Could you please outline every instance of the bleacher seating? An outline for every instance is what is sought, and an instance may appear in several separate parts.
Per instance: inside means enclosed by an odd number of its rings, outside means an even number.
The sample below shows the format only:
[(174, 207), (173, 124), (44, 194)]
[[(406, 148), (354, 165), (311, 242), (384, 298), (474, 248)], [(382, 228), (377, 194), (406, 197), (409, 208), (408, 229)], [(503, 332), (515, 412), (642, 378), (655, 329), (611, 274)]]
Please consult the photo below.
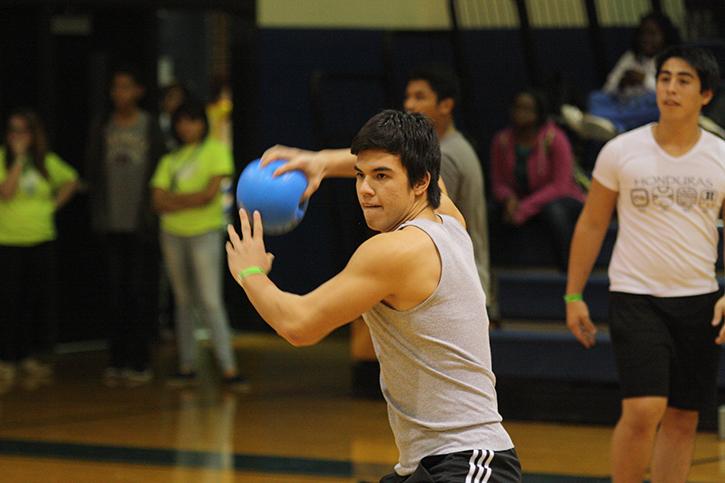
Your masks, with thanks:
[[(580, 382), (616, 385), (616, 373), (609, 335), (606, 329), (608, 314), (608, 279), (606, 271), (616, 238), (617, 224), (613, 222), (607, 233), (600, 253), (584, 294), (593, 320), (601, 327), (595, 347), (588, 350), (583, 348), (565, 328), (565, 305), (561, 297), (565, 293), (566, 275), (556, 268), (553, 247), (540, 241), (549, 239), (545, 226), (533, 222), (517, 231), (492, 233), (491, 253), (493, 270), (497, 278), (499, 310), (502, 320), (512, 322), (500, 329), (491, 331), (493, 366), (498, 377), (508, 380), (532, 380), (571, 384)], [(535, 330), (515, 328), (515, 321), (556, 323), (561, 325)], [(725, 392), (725, 351), (722, 351), (718, 387)], [(722, 228), (720, 228), (717, 269), (722, 274)], [(720, 277), (720, 286), (725, 285)]]
[[(554, 255), (545, 226), (532, 222), (516, 231), (512, 230), (492, 237), (492, 264), (498, 285), (498, 299), (500, 315), (503, 319), (526, 320), (564, 320), (564, 305), (562, 301), (566, 283), (566, 275), (556, 268)], [(617, 225), (614, 221), (609, 228), (584, 295), (589, 305), (592, 316), (595, 320), (606, 321), (608, 308), (608, 279), (606, 271), (613, 249), (616, 238)], [(722, 228), (720, 228), (717, 269), (722, 272)]]

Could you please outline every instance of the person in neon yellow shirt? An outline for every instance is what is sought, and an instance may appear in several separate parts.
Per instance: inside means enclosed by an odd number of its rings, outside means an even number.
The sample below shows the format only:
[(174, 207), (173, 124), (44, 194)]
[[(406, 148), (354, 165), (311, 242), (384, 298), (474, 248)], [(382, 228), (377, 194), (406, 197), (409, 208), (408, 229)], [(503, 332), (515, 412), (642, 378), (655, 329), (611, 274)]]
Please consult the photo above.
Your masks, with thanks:
[(234, 163), (228, 147), (208, 136), (209, 125), (203, 104), (190, 101), (178, 108), (172, 119), (175, 134), (179, 142), (179, 147), (162, 158), (151, 180), (153, 207), (161, 215), (160, 246), (174, 294), (177, 318), (177, 341), (179, 356), (179, 370), (175, 377), (168, 382), (172, 385), (186, 385), (196, 382), (196, 344), (194, 336), (194, 312), (196, 308), (211, 332), (214, 350), (223, 374), (224, 383), (234, 389), (246, 389), (247, 381), (238, 371), (232, 347), (229, 321), (223, 299), (222, 267), (224, 235), (223, 230), (226, 224), (221, 186), (234, 173)]
[(48, 151), (45, 133), (38, 116), (30, 110), (20, 110), (9, 116), (5, 144), (0, 150), (0, 263), (3, 273), (3, 285), (0, 289), (0, 363), (0, 382), (10, 383), (14, 377), (17, 363), (29, 376), (48, 376), (52, 368), (35, 358), (39, 353), (51, 350), (55, 331), (56, 270), (54, 242), (57, 236), (54, 219), (54, 213), (72, 197), (78, 186), (78, 177), (76, 171), (55, 154)]

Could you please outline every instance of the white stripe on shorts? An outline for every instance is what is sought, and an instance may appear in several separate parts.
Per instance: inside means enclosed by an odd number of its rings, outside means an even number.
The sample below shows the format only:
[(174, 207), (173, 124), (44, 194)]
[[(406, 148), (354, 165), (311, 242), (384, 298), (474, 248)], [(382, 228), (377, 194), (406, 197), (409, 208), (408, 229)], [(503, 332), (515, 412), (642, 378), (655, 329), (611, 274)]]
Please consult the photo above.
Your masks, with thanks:
[(481, 483), (487, 483), (492, 474), (492, 469), (490, 466), (494, 456), (494, 451), (490, 450), (486, 450), (488, 454), (483, 467), (485, 473)]
[(466, 478), (465, 483), (487, 483), (492, 473), (492, 469), (489, 466), (494, 456), (494, 452), (490, 450), (473, 450), (469, 463), (469, 471)]

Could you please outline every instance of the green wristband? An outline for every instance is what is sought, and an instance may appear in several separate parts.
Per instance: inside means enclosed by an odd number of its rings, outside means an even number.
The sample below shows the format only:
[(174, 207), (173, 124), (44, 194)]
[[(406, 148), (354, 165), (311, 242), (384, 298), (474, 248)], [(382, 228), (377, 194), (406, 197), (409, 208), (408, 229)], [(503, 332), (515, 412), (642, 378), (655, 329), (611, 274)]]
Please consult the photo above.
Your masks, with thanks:
[(238, 279), (240, 283), (246, 278), (252, 275), (259, 274), (265, 274), (265, 271), (261, 267), (257, 266), (250, 266), (238, 272)]
[(563, 298), (566, 303), (578, 301), (583, 301), (583, 297), (581, 293), (574, 293), (572, 294), (567, 294), (563, 296)]

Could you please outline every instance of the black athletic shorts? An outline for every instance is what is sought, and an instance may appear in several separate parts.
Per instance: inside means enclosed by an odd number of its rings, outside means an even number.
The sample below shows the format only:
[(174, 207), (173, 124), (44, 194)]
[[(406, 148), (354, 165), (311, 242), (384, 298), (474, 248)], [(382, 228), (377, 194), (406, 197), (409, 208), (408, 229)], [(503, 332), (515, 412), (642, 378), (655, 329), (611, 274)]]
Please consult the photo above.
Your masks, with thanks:
[(679, 297), (657, 297), (617, 292), (611, 292), (609, 326), (623, 397), (662, 396), (668, 398), (668, 406), (688, 410), (701, 410), (712, 406), (715, 401), (719, 354), (719, 346), (714, 342), (720, 327), (711, 326), (714, 306), (719, 296), (718, 292), (703, 295)]
[(441, 455), (428, 456), (423, 458), (413, 474), (405, 476), (401, 476), (395, 473), (388, 474), (380, 479), (380, 483), (517, 483), (521, 482), (521, 466), (514, 448), (504, 451), (480, 450), (471, 450)]

